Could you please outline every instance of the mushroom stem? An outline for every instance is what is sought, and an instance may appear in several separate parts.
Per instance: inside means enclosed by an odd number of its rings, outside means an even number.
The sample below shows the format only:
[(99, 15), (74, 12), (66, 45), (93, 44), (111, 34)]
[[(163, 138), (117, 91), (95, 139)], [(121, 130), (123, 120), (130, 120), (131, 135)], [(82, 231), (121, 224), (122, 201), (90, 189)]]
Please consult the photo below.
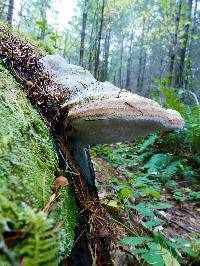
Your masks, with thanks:
[(71, 137), (68, 137), (68, 140), (69, 146), (71, 149), (73, 158), (74, 158), (78, 165), (81, 172), (81, 174), (84, 178), (88, 189), (91, 196), (94, 196), (94, 198), (98, 198), (98, 193), (95, 184), (95, 175), (92, 162), (91, 161), (89, 153), (89, 149), (83, 143), (78, 140)]

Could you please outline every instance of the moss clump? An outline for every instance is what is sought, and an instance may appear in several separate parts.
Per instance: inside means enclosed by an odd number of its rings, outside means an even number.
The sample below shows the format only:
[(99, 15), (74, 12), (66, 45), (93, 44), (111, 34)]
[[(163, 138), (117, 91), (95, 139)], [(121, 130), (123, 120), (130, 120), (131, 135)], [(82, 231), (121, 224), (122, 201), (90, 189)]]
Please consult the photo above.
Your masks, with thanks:
[(54, 177), (54, 172), (57, 159), (52, 147), (52, 144), (48, 136), (48, 132), (44, 125), (44, 124), (39, 115), (31, 106), (27, 101), (22, 91), (17, 86), (7, 71), (0, 65), (0, 138), (0, 187), (7, 187), (8, 189), (13, 191), (12, 196), (16, 197), (17, 194), (20, 202), (22, 198), (27, 201), (28, 204), (37, 208), (43, 208), (51, 194), (50, 187)]
[[(16, 205), (19, 212), (23, 204), (38, 211), (42, 210), (49, 200), (52, 193), (51, 186), (54, 180), (54, 174), (57, 164), (57, 157), (47, 130), (43, 121), (37, 111), (33, 109), (22, 91), (7, 70), (0, 63), (0, 194), (4, 196), (8, 201)], [(61, 191), (58, 207), (53, 210), (50, 215), (53, 220), (55, 225), (59, 224), (59, 233), (58, 235), (60, 240), (59, 245), (64, 254), (69, 253), (73, 243), (73, 230), (76, 220), (77, 213), (74, 196), (69, 187), (64, 187)], [(0, 231), (0, 239), (2, 238), (3, 232)], [(0, 213), (0, 216), (4, 214)]]

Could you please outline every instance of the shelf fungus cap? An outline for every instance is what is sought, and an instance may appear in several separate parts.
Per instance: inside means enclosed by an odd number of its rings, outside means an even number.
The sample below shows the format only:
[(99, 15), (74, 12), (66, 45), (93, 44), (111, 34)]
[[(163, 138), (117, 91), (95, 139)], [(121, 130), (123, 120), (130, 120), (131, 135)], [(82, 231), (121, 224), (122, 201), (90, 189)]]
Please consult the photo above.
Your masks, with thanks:
[(97, 82), (94, 78), (87, 70), (77, 66), (67, 64), (65, 60), (59, 56), (47, 56), (42, 59), (44, 64), (47, 69), (60, 84), (70, 91), (70, 96), (62, 106), (66, 110), (65, 129), (67, 135), (75, 138), (84, 144), (95, 144), (112, 143), (133, 140), (138, 137), (145, 136), (153, 132), (161, 130), (168, 131), (180, 129), (184, 126), (184, 121), (180, 114), (174, 110), (162, 108), (158, 103), (150, 99), (142, 97), (127, 91), (118, 88), (108, 82)]

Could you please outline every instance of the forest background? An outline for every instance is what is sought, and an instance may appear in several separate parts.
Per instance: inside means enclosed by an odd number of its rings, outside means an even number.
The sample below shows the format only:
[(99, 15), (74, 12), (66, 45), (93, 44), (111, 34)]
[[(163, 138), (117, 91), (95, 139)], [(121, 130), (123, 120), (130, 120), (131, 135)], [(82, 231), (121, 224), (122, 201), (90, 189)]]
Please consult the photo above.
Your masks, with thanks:
[[(57, 11), (57, 6), (63, 1), (43, 0), (34, 0), (8, 1), (0, 0), (0, 21), (12, 24), (16, 31), (22, 32), (31, 39), (39, 44), (48, 54), (61, 54), (69, 63), (82, 66), (87, 69), (100, 81), (109, 81), (121, 88), (126, 89), (143, 96), (154, 99), (165, 107), (175, 109), (181, 113), (186, 123), (184, 129), (170, 134), (154, 134), (137, 142), (126, 144), (97, 146), (93, 147), (91, 154), (96, 168), (107, 173), (107, 181), (102, 177), (97, 175), (98, 187), (101, 192), (103, 202), (112, 194), (116, 195), (106, 205), (112, 210), (117, 209), (118, 215), (113, 217), (120, 229), (116, 239), (120, 240), (122, 245), (133, 247), (129, 251), (139, 263), (162, 265), (199, 265), (200, 247), (199, 239), (200, 229), (197, 225), (199, 220), (200, 192), (199, 188), (200, 162), (200, 108), (199, 104), (200, 86), (200, 2), (196, 0), (90, 0), (65, 1), (71, 6), (73, 1), (74, 12), (68, 19), (66, 14), (66, 25), (64, 22), (65, 10)], [(172, 263), (162, 254), (163, 250), (159, 253), (160, 246), (170, 251)], [(136, 233), (134, 228), (137, 223), (144, 227)], [(111, 165), (116, 171), (106, 172)], [(154, 233), (149, 238), (149, 231)], [(119, 215), (122, 209), (124, 215)]]

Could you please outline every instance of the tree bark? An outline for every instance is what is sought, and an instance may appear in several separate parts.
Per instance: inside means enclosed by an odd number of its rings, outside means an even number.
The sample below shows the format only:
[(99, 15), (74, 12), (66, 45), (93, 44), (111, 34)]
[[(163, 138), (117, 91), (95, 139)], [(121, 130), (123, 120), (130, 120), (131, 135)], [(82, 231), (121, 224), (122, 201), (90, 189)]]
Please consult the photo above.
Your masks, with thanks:
[(105, 0), (103, 0), (101, 11), (100, 27), (99, 29), (98, 36), (98, 40), (97, 51), (96, 55), (95, 64), (94, 75), (97, 80), (98, 75), (99, 63), (100, 50), (101, 46), (101, 44), (102, 33), (104, 18), (104, 14), (105, 4)]
[(106, 33), (104, 44), (104, 57), (102, 70), (102, 74), (101, 81), (105, 81), (107, 80), (108, 72), (108, 61), (109, 57), (110, 45), (111, 29), (109, 28)]
[(175, 83), (175, 87), (180, 88), (184, 86), (185, 81), (184, 77), (185, 63), (185, 59), (187, 47), (188, 40), (189, 34), (190, 23), (187, 22), (189, 21), (191, 21), (191, 16), (192, 6), (193, 0), (188, 0), (187, 4), (186, 19), (186, 24), (184, 28), (183, 42), (184, 43), (180, 44), (179, 51), (179, 55), (180, 61), (179, 59), (177, 71), (175, 78), (176, 78)]
[(142, 67), (143, 57), (144, 43), (145, 27), (145, 23), (146, 21), (144, 17), (143, 22), (142, 33), (140, 47), (139, 63), (138, 75), (137, 80), (137, 91), (140, 92), (141, 92), (141, 77)]
[(169, 73), (169, 83), (171, 86), (172, 82), (173, 75), (174, 69), (175, 59), (177, 44), (178, 37), (179, 25), (181, 13), (182, 0), (179, 0), (175, 24), (175, 30), (173, 39), (172, 44), (170, 48), (170, 53), (169, 51), (170, 56)]
[(98, 25), (98, 19), (96, 18), (97, 14), (98, 6), (99, 3), (97, 1), (97, 6), (94, 14), (91, 32), (90, 35), (90, 42), (89, 53), (88, 68), (91, 72), (92, 70), (92, 61), (94, 60), (95, 50), (97, 39), (97, 34), (96, 34), (94, 42), (93, 39), (94, 32), (95, 28), (97, 31)]
[(144, 83), (145, 72), (146, 68), (146, 63), (147, 55), (145, 51), (144, 53), (142, 65), (141, 75), (140, 86), (140, 91), (142, 91), (142, 95), (145, 96), (147, 92), (145, 91), (143, 87)]
[(120, 88), (122, 88), (122, 84), (123, 86), (122, 81), (122, 75), (123, 61), (124, 46), (124, 36), (123, 36), (121, 41), (120, 54), (120, 61), (119, 76), (119, 84)]
[(84, 50), (84, 46), (86, 31), (87, 18), (88, 12), (88, 4), (89, 0), (85, 0), (84, 5), (83, 12), (82, 23), (81, 36), (80, 51), (80, 56), (79, 65), (82, 66), (83, 66)]
[(14, 4), (14, 0), (9, 0), (8, 8), (7, 19), (8, 24), (12, 25), (13, 17)]
[(195, 0), (194, 10), (193, 14), (192, 23), (192, 27), (190, 36), (190, 40), (188, 50), (189, 50), (186, 65), (186, 73), (185, 88), (187, 89), (191, 86), (192, 72), (193, 49), (194, 48), (193, 43), (193, 36), (196, 32), (197, 14), (197, 8), (198, 0)]
[(130, 37), (129, 54), (128, 52), (127, 68), (126, 83), (126, 87), (129, 91), (131, 89), (130, 87), (131, 75), (131, 71), (132, 55), (132, 50), (134, 35), (132, 30)]

